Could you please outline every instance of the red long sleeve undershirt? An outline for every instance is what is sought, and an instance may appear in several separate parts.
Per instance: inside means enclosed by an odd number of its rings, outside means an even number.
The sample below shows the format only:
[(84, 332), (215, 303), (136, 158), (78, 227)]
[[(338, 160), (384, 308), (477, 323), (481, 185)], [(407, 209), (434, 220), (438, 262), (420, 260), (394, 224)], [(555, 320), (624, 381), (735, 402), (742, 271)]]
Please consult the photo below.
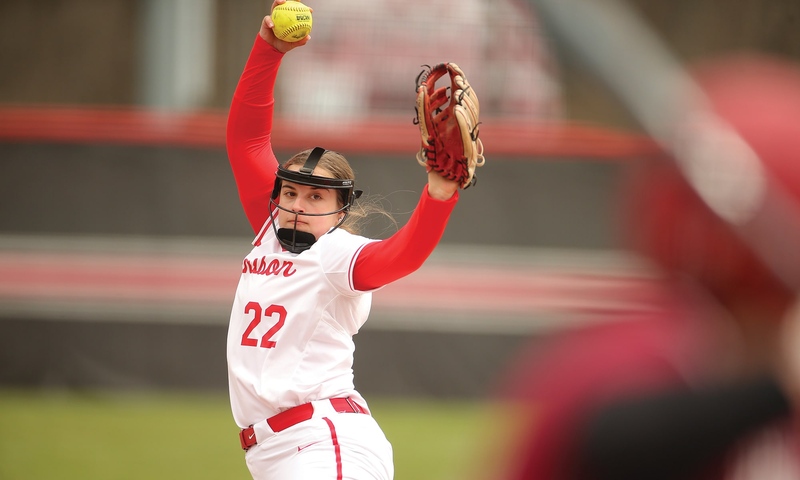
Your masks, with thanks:
[[(243, 208), (253, 230), (257, 233), (267, 220), (270, 210), (269, 198), (273, 188), (278, 162), (272, 149), (271, 136), (274, 107), (274, 86), (283, 55), (257, 36), (232, 100), (227, 126), (227, 151)], [(430, 197), (426, 186), (410, 219), (401, 229), (389, 238), (367, 244), (360, 253), (354, 266), (353, 281), (356, 289), (364, 291), (378, 288), (401, 278), (418, 269), (433, 251), (443, 235), (448, 219), (458, 199), (458, 191), (448, 201), (440, 201)]]

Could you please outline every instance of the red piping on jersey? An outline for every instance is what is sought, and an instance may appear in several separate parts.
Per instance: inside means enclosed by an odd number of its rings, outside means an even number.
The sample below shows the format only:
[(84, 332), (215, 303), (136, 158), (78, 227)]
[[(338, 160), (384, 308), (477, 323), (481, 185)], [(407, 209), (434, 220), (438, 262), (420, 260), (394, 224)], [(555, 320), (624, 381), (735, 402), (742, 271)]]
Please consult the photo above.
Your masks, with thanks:
[(348, 279), (351, 290), (356, 291), (355, 270), (355, 265), (359, 256), (365, 245), (362, 245), (356, 252), (350, 262)]
[(271, 210), (271, 211), (267, 219), (261, 230), (256, 238), (253, 242), (253, 246), (260, 246), (262, 242), (261, 242), (268, 229), (270, 229), (275, 218), (277, 208), (271, 209)]

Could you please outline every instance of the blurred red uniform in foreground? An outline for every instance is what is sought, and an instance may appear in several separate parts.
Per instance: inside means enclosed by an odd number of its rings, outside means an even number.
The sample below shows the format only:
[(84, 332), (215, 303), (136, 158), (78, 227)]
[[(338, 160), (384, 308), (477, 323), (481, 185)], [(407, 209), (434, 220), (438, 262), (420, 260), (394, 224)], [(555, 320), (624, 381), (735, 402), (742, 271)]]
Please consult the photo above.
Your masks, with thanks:
[[(664, 271), (664, 306), (650, 315), (636, 315), (568, 332), (543, 345), (534, 344), (517, 358), (507, 376), (504, 400), (517, 401), (531, 409), (532, 420), (511, 443), (513, 449), (503, 471), (493, 478), (518, 479), (639, 479), (800, 479), (799, 428), (794, 419), (800, 400), (800, 370), (797, 357), (800, 347), (795, 309), (796, 293), (779, 281), (737, 235), (708, 209), (671, 164), (660, 159), (636, 167), (626, 199), (627, 224), (633, 246)], [(744, 138), (760, 159), (762, 166), (787, 192), (800, 212), (800, 70), (777, 59), (739, 56), (705, 63), (696, 70), (698, 82), (707, 92), (715, 111)], [(785, 255), (800, 256), (800, 245)]]

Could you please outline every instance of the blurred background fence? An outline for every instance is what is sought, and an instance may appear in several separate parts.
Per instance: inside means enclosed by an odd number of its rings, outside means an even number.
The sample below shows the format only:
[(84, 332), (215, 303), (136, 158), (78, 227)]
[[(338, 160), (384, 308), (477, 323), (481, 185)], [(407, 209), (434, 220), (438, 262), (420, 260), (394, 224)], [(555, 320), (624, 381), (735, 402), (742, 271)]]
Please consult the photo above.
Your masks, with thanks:
[[(0, 386), (226, 389), (224, 345), (228, 313), (240, 263), (252, 235), (241, 210), (223, 146), (227, 106), (268, 3), (254, 0), (6, 0), (0, 4), (0, 324)], [(478, 185), (464, 193), (439, 249), (422, 271), (377, 293), (372, 317), (357, 338), (356, 385), (367, 394), (478, 397), (488, 392), (498, 372), (523, 337), (553, 333), (577, 320), (591, 321), (611, 312), (648, 307), (647, 268), (622, 250), (616, 226), (614, 202), (621, 168), (656, 151), (600, 86), (573, 71), (538, 26), (526, 1), (355, 1), (315, 3), (313, 42), (286, 58), (279, 78), (275, 146), (280, 159), (314, 144), (341, 151), (349, 157), (366, 192), (380, 196), (402, 225), (424, 185), (424, 175), (412, 157), (419, 143), (413, 119), (414, 80), (422, 65), (451, 60), (463, 67), (481, 99), (482, 138), (487, 150), (487, 166), (478, 171)], [(638, 1), (638, 6), (685, 60), (729, 49), (754, 48), (794, 57), (800, 55), (799, 3), (788, 1), (677, 1), (666, 3)], [(368, 234), (379, 237), (391, 234), (391, 225), (375, 224)], [(625, 304), (607, 302), (619, 290), (629, 292)], [(445, 292), (440, 286), (443, 278), (453, 283)]]

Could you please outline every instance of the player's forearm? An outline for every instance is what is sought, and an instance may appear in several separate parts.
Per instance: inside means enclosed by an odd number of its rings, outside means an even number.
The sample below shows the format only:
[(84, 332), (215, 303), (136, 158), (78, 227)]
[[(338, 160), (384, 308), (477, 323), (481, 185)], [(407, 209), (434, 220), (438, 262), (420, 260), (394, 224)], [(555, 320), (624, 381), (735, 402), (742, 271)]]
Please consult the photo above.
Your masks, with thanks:
[(274, 87), (283, 54), (277, 51), (257, 36), (234, 94), (229, 113), (226, 134), (226, 143), (228, 155), (244, 210), (253, 229), (257, 231), (263, 223), (268, 213), (268, 198), (271, 192), (277, 162), (271, 147), (271, 135), (274, 106)]
[(371, 290), (391, 283), (417, 270), (432, 253), (443, 235), (450, 215), (458, 199), (457, 191), (449, 200), (437, 200), (428, 195), (427, 186), (421, 196), (420, 201), (408, 222), (397, 232), (387, 239), (366, 245), (357, 258), (353, 274), (354, 285), (359, 290)]
[(772, 378), (765, 376), (736, 383), (705, 388), (701, 391), (674, 391), (659, 395), (610, 405), (594, 415), (586, 428), (574, 463), (580, 464), (578, 478), (587, 480), (661, 478), (683, 478), (690, 472), (714, 459), (715, 455), (747, 434), (776, 420), (787, 417), (790, 411), (790, 404), (779, 386)]
[(251, 105), (256, 107), (271, 106), (274, 99), (274, 88), (280, 64), (285, 54), (278, 51), (257, 35), (234, 93), (234, 101), (242, 104)]
[(259, 37), (257, 37), (254, 44), (234, 93), (229, 114), (226, 134), (228, 149), (233, 149), (236, 154), (243, 154), (251, 153), (254, 148), (263, 146), (269, 143), (269, 138), (272, 128), (274, 105), (274, 89), (280, 64), (284, 54), (278, 52)]

